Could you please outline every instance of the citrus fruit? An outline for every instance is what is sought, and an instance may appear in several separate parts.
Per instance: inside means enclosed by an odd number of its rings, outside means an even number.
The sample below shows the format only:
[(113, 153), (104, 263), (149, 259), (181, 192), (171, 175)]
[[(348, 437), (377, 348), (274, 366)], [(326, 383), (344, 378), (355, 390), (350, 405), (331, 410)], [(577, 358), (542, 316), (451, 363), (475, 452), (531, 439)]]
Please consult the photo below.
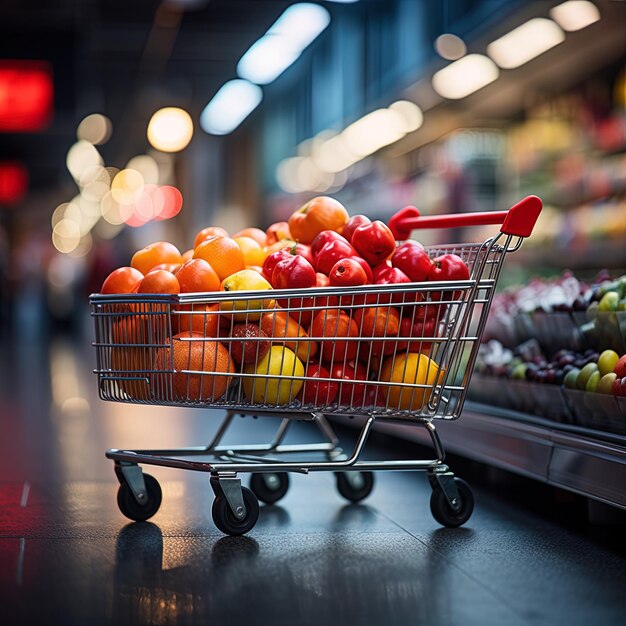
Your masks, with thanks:
[(199, 244), (194, 251), (194, 258), (199, 258), (204, 260), (211, 265), (219, 277), (220, 282), (232, 274), (245, 268), (245, 261), (243, 253), (240, 248), (234, 240), (228, 237), (218, 236), (212, 236)]
[(443, 378), (443, 372), (436, 363), (424, 354), (409, 353), (395, 356), (389, 356), (383, 363), (380, 380), (386, 382), (399, 383), (403, 386), (388, 386), (387, 391), (387, 397), (389, 408), (394, 409), (419, 411), (429, 399), (433, 386)]
[(219, 290), (220, 280), (217, 274), (210, 264), (203, 259), (197, 258), (186, 261), (176, 273), (176, 277), (179, 283), (181, 293), (206, 292)]
[(101, 294), (112, 294), (131, 293), (136, 284), (143, 279), (143, 274), (137, 269), (130, 267), (120, 267), (111, 272), (104, 281), (100, 290)]
[(131, 267), (135, 268), (145, 275), (159, 264), (166, 263), (171, 263), (173, 264), (182, 262), (182, 257), (177, 247), (168, 242), (160, 241), (152, 243), (138, 251), (134, 254), (131, 260)]
[[(270, 283), (256, 271), (248, 269), (244, 269), (234, 273), (223, 280), (220, 286), (221, 290), (226, 292), (249, 291), (264, 291), (272, 289)], [(238, 311), (232, 316), (235, 321), (256, 321), (261, 317), (262, 309), (274, 308), (275, 303), (273, 299), (245, 299), (220, 302), (220, 309), (223, 311)]]
[(356, 341), (342, 338), (358, 338), (358, 325), (344, 311), (333, 309), (326, 309), (318, 312), (313, 318), (310, 329), (310, 336), (321, 339), (321, 351), (322, 359), (328, 362), (346, 362), (351, 360), (356, 356), (358, 347)]
[(228, 232), (224, 229), (220, 227), (216, 226), (209, 226), (199, 231), (194, 239), (194, 249), (198, 247), (202, 242), (211, 237), (216, 236), (229, 237)]

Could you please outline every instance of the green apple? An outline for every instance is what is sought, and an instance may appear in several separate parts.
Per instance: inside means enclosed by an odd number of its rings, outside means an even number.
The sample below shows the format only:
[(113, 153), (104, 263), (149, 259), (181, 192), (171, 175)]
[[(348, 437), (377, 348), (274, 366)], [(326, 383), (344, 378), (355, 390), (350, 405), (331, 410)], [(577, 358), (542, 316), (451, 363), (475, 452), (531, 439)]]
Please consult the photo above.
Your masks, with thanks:
[(598, 384), (597, 389), (598, 393), (611, 394), (612, 390), (613, 383), (617, 378), (617, 376), (613, 371), (602, 376)]
[(579, 368), (573, 368), (564, 376), (563, 384), (566, 388), (575, 389), (577, 388), (576, 384), (577, 378), (580, 372)]
[(598, 304), (598, 311), (603, 312), (609, 312), (616, 311), (619, 301), (619, 295), (617, 291), (608, 291), (601, 299)]
[(599, 357), (597, 363), (601, 376), (605, 376), (604, 375), (614, 371), (615, 366), (619, 359), (618, 353), (611, 349), (607, 349), (602, 352)]
[(580, 371), (577, 377), (576, 382), (576, 388), (581, 390), (585, 390), (590, 377), (595, 372), (599, 372), (597, 363), (594, 362), (590, 362), (583, 367)]
[(589, 377), (586, 384), (585, 389), (586, 392), (597, 392), (599, 383), (601, 379), (600, 371), (597, 368)]

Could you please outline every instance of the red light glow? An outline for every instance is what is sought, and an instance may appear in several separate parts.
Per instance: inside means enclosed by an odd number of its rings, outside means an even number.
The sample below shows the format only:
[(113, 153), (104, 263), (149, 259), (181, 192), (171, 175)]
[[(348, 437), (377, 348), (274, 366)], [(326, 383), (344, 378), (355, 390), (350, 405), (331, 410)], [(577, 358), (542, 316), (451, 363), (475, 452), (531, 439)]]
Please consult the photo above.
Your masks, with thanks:
[(18, 162), (0, 162), (0, 205), (11, 205), (18, 204), (25, 197), (28, 186), (28, 174), (24, 165)]
[(44, 61), (0, 61), (0, 132), (35, 132), (45, 129), (49, 124), (52, 118), (54, 92), (52, 74), (50, 65)]

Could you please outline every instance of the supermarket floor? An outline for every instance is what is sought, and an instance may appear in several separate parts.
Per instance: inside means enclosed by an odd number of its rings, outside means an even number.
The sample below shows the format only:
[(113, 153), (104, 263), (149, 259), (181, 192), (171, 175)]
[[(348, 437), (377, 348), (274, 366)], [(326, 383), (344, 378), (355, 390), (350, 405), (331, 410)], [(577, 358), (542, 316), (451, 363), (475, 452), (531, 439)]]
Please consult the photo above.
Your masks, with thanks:
[[(337, 493), (332, 475), (291, 476), (291, 488), (279, 505), (262, 506), (259, 521), (248, 537), (232, 538), (217, 532), (211, 518), (212, 495), (206, 475), (159, 468), (151, 469), (163, 487), (163, 506), (150, 522), (132, 524), (119, 513), (116, 503), (117, 481), (103, 451), (108, 448), (196, 445), (206, 442), (218, 424), (214, 412), (103, 403), (97, 398), (88, 341), (58, 337), (49, 342), (36, 340), (0, 346), (0, 618), (2, 626), (24, 625), (175, 624), (354, 624), (367, 625), (416, 624), (511, 625), (526, 624), (623, 624), (626, 613), (626, 526), (588, 526), (579, 501), (513, 477), (492, 473), (483, 467), (459, 462), (453, 467), (475, 487), (476, 509), (466, 527), (444, 530), (433, 521), (428, 506), (430, 490), (424, 474), (378, 473), (374, 493), (361, 505), (348, 505)], [(233, 440), (243, 444), (265, 436), (274, 426), (272, 419), (237, 419)], [(391, 457), (405, 452), (408, 445), (376, 434), (371, 441), (373, 453)], [(309, 438), (308, 424), (297, 424), (293, 434)], [(342, 437), (353, 437), (352, 430), (340, 430)]]

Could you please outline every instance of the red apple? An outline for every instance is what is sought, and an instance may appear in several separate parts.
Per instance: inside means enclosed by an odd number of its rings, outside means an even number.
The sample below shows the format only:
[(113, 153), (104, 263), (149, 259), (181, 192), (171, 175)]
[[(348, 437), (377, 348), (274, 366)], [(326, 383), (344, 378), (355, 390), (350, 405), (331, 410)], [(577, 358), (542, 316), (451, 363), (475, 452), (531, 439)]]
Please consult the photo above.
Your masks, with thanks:
[(318, 407), (332, 404), (334, 402), (339, 390), (339, 383), (335, 381), (320, 381), (314, 379), (325, 378), (331, 378), (330, 372), (324, 367), (318, 364), (313, 363), (308, 365), (306, 369), (306, 374), (307, 380), (305, 381), (299, 397), (304, 404), (312, 404)]
[(234, 324), (231, 335), (232, 339), (224, 343), (229, 344), (231, 356), (239, 364), (254, 364), (261, 360), (269, 350), (271, 346), (271, 342), (267, 339), (267, 335), (260, 328), (257, 324), (247, 323)]
[(353, 382), (356, 381), (367, 381), (367, 368), (358, 362), (355, 368), (350, 365), (337, 364), (331, 368), (331, 373), (332, 378), (342, 380), (340, 387), (339, 404), (343, 406), (349, 406), (358, 407), (362, 405), (368, 388), (366, 384)]
[(626, 377), (626, 354), (623, 354), (617, 362), (613, 370), (619, 380), (620, 379)]
[(360, 214), (351, 217), (343, 228), (341, 235), (350, 242), (353, 234), (356, 229), (360, 226), (366, 224), (370, 224), (371, 220), (367, 216)]

